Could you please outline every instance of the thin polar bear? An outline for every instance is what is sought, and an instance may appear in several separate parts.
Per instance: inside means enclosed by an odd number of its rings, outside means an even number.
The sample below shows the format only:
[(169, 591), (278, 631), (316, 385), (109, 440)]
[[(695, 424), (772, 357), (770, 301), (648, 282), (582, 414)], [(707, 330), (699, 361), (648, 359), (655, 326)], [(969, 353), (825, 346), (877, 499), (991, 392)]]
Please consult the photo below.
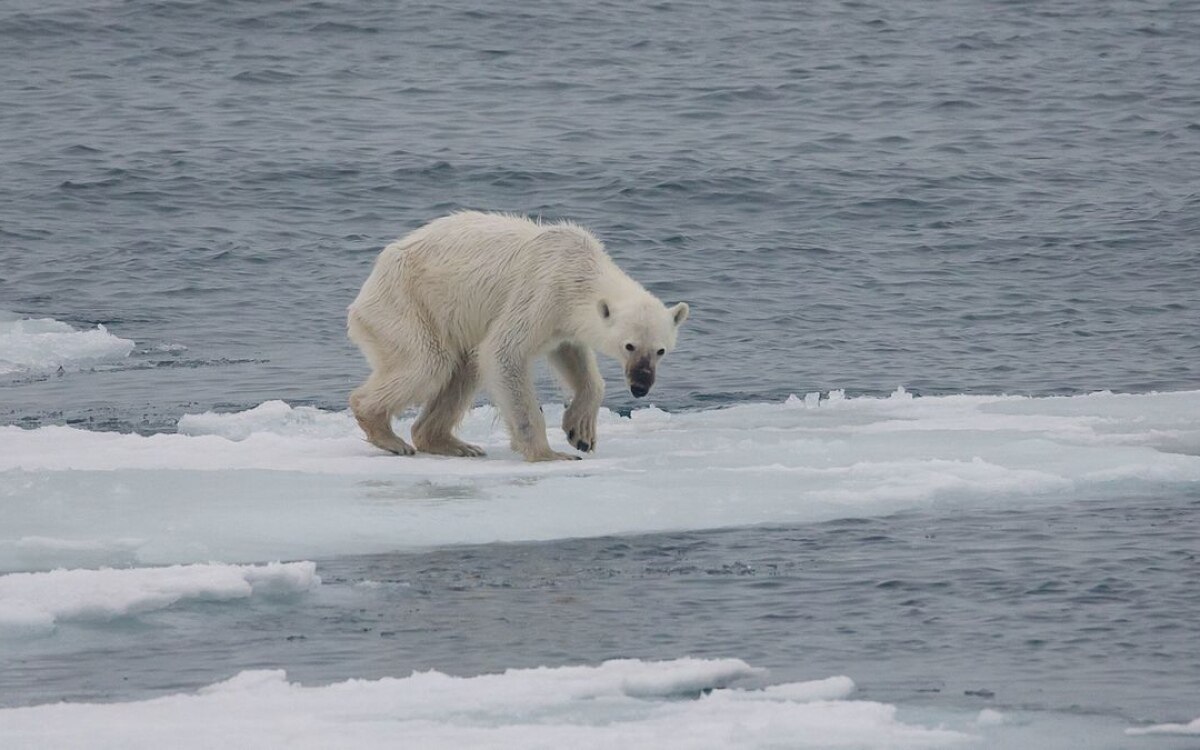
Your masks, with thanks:
[[(551, 450), (533, 384), (532, 361), (544, 354), (573, 395), (561, 424), (571, 445), (584, 452), (596, 449), (596, 421), (604, 390), (594, 350), (621, 361), (631, 394), (642, 398), (653, 385), (658, 361), (675, 346), (678, 326), (689, 316), (686, 302), (668, 308), (617, 267), (591, 232), (570, 223), (541, 224), (522, 217), (463, 211), (436, 220), (384, 248), (348, 313), (348, 333), (373, 367), (369, 378), (349, 396), (353, 413), (371, 443), (394, 454), (411, 455), (416, 451), (457, 456), (483, 456), (481, 448), (461, 441), (453, 433), (482, 384), (505, 420), (513, 448), (531, 462), (579, 457)], [(391, 417), (409, 406), (424, 407), (413, 426), (411, 446), (392, 431)]]

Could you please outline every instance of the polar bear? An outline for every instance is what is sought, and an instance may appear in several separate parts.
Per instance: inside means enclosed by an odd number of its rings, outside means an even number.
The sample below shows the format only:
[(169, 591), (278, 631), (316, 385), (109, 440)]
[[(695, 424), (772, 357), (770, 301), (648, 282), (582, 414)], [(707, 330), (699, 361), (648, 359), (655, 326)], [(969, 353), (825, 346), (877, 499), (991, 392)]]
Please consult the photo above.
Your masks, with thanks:
[[(630, 391), (636, 397), (646, 396), (654, 382), (657, 363), (675, 346), (677, 330), (690, 313), (686, 302), (669, 308), (618, 268), (592, 233), (571, 223), (542, 224), (519, 216), (462, 211), (436, 220), (384, 248), (348, 313), (348, 334), (368, 358), (373, 373), (349, 396), (352, 411), (371, 444), (396, 454), (430, 453), (459, 456), (483, 456), (481, 448), (458, 440), (453, 434), (482, 382), (504, 418), (513, 446), (528, 462), (579, 458), (550, 449), (530, 370), (535, 358), (544, 354), (573, 395), (561, 424), (571, 445), (583, 452), (595, 450), (597, 416), (604, 390), (593, 349), (621, 361)], [(393, 432), (390, 417), (410, 406), (424, 406), (412, 429), (412, 447)]]

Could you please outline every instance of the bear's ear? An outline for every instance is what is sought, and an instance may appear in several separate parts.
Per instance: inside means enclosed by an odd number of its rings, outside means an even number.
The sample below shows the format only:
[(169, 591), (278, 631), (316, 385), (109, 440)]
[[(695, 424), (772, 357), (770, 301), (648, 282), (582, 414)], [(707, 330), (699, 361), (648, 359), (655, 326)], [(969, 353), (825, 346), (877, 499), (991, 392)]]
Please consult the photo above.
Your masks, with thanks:
[(598, 302), (598, 311), (601, 317), (606, 320), (609, 320), (611, 316), (611, 311), (606, 301), (602, 300)]
[(689, 308), (688, 304), (684, 302), (680, 302), (670, 309), (670, 311), (673, 317), (675, 326), (677, 327), (685, 321), (689, 314)]

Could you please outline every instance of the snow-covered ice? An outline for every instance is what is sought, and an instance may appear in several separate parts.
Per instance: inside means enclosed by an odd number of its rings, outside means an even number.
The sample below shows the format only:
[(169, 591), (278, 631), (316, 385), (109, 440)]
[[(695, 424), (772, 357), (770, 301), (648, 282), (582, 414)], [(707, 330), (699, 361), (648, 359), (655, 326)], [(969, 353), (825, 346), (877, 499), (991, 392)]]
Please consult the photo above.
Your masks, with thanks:
[(214, 747), (359, 748), (389, 747), (438, 748), (747, 748), (928, 748), (973, 746), (974, 736), (966, 732), (900, 721), (895, 706), (847, 698), (854, 685), (846, 678), (774, 686), (766, 690), (732, 688), (729, 684), (762, 675), (739, 659), (660, 661), (617, 660), (590, 667), (521, 669), (466, 678), (425, 671), (399, 679), (353, 680), (312, 688), (289, 682), (283, 671), (248, 671), (195, 693), (107, 705), (63, 703), (0, 711), (0, 735), (6, 748), (207, 748)]
[[(646, 407), (625, 418), (603, 410), (598, 451), (581, 461), (526, 465), (512, 452), (493, 408), (476, 408), (465, 419), (464, 436), (489, 450), (488, 458), (396, 457), (365, 444), (350, 414), (270, 402), (240, 413), (187, 415), (179, 422), (179, 433), (144, 436), (86, 431), (67, 427), (0, 427), (0, 499), (7, 512), (0, 534), (0, 571), (43, 570), (59, 565), (165, 564), (214, 560), (249, 562), (480, 543), (805, 522), (878, 515), (937, 504), (1004, 506), (1153, 490), (1162, 483), (1192, 484), (1200, 480), (1200, 391), (1136, 395), (1101, 393), (1078, 397), (958, 396), (921, 398), (900, 390), (890, 398), (847, 398), (839, 393), (679, 414)], [(563, 407), (547, 405), (547, 423), (556, 425)], [(552, 445), (565, 443), (557, 427), (550, 427)]]
[(0, 375), (22, 372), (44, 372), (56, 370), (60, 367), (66, 370), (76, 370), (102, 363), (123, 360), (134, 350), (135, 342), (114, 336), (102, 324), (93, 329), (79, 330), (66, 323), (51, 319), (22, 319), (11, 313), (0, 311)]
[(60, 570), (38, 573), (13, 573), (0, 576), (0, 636), (52, 630), (56, 622), (70, 620), (107, 620), (165, 608), (184, 600), (224, 601), (259, 596), (278, 596), (304, 592), (319, 584), (314, 562), (304, 562), (261, 565), (200, 564), (138, 569)]

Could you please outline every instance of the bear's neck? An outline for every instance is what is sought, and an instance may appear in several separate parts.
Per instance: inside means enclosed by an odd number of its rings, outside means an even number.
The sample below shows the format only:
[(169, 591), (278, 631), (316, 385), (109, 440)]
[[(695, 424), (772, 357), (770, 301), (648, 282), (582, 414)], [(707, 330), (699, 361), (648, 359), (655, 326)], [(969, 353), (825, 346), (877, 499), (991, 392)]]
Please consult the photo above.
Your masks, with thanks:
[(603, 269), (593, 280), (593, 298), (599, 300), (607, 300), (615, 304), (634, 302), (641, 302), (649, 293), (636, 281), (629, 277), (610, 261), (606, 264), (611, 269)]

